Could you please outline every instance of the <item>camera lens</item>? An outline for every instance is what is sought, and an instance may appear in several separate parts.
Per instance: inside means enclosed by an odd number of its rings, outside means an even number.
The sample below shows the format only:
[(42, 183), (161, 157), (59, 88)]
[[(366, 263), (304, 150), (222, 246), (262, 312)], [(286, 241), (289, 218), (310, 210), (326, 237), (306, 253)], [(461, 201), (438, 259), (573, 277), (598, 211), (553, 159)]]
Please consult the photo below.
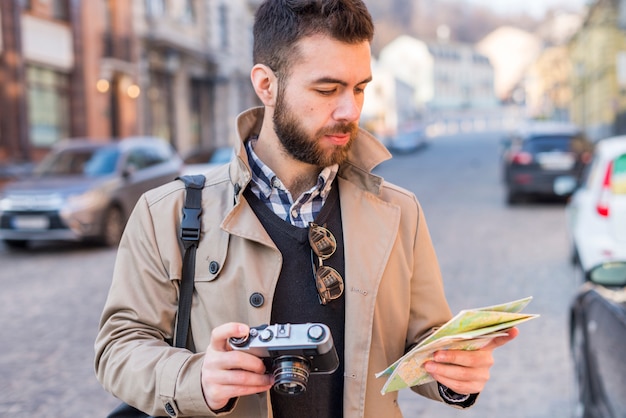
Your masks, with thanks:
[(308, 381), (310, 366), (308, 360), (300, 356), (288, 355), (274, 358), (274, 376), (275, 382), (273, 387), (278, 393), (289, 395), (297, 395), (306, 391)]

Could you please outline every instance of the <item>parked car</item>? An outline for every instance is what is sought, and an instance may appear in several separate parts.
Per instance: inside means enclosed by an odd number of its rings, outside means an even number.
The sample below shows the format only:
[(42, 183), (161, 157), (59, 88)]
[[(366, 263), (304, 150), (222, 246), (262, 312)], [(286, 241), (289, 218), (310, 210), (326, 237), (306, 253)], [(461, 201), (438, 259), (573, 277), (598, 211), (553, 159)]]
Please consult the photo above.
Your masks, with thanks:
[(619, 136), (601, 140), (596, 144), (592, 162), (589, 166), (583, 178), (581, 185), (572, 196), (566, 206), (567, 227), (572, 251), (572, 261), (579, 264), (584, 271), (601, 262), (613, 260), (626, 260), (626, 136)]
[(204, 150), (205, 149), (197, 150), (192, 152), (184, 158), (182, 172), (185, 175), (204, 174), (211, 168), (228, 163), (234, 156), (234, 148), (230, 146), (221, 146), (216, 148)]
[(503, 164), (503, 176), (506, 192), (506, 203), (511, 204), (516, 204), (529, 197), (537, 196), (560, 197), (568, 197), (573, 191), (579, 182), (584, 169), (591, 159), (593, 145), (578, 128), (569, 124), (549, 122), (532, 122), (517, 130), (507, 142), (502, 154)]
[(626, 416), (626, 362), (624, 358), (624, 347), (626, 343), (626, 261), (616, 261), (601, 264), (589, 270), (586, 275), (587, 280), (582, 286), (573, 300), (570, 313), (570, 343), (578, 389), (578, 401), (577, 416), (583, 418), (617, 418)]
[(424, 129), (415, 127), (415, 128), (398, 132), (398, 134), (388, 139), (385, 145), (392, 153), (399, 154), (406, 154), (414, 152), (425, 146), (427, 142), (426, 134)]
[(97, 240), (109, 246), (117, 245), (131, 211), (142, 193), (174, 179), (180, 173), (182, 161), (170, 145), (161, 139), (148, 137), (135, 137), (113, 142), (96, 142), (92, 140), (76, 139), (62, 141), (56, 145), (42, 162), (37, 165), (32, 176), (9, 184), (0, 193), (0, 238), (8, 247), (26, 247), (30, 240)]

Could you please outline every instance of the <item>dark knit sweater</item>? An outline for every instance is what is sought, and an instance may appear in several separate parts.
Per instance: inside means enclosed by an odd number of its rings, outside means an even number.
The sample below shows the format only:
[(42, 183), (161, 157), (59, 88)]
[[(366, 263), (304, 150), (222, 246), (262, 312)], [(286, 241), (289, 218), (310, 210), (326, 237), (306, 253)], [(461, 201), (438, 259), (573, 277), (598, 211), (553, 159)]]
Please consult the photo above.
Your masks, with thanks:
[[(294, 324), (311, 322), (324, 323), (330, 327), (340, 362), (339, 368), (333, 374), (311, 374), (305, 394), (293, 396), (282, 395), (272, 391), (271, 398), (274, 417), (279, 418), (305, 417), (334, 418), (342, 416), (343, 402), (343, 380), (345, 295), (324, 305), (320, 304), (314, 278), (310, 246), (308, 240), (308, 228), (298, 228), (278, 217), (247, 188), (245, 196), (257, 216), (283, 256), (283, 264), (274, 295), (271, 319), (272, 324), (279, 323), (289, 323)], [(341, 274), (346, 285), (342, 225), (338, 190), (335, 182), (325, 204), (315, 221), (316, 224), (324, 226), (335, 236), (338, 248), (330, 258), (324, 261), (324, 265), (333, 267)], [(318, 262), (314, 256), (313, 261)]]

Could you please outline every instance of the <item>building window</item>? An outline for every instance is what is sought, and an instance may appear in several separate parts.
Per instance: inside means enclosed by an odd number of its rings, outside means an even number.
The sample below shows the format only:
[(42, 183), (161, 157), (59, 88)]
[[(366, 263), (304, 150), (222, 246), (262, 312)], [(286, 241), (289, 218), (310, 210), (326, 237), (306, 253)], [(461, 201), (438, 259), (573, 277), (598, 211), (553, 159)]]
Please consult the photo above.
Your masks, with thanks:
[(146, 0), (146, 9), (148, 17), (163, 17), (166, 13), (166, 5), (165, 0)]
[(219, 27), (220, 45), (222, 49), (227, 49), (229, 45), (229, 38), (228, 33), (229, 35), (228, 12), (228, 8), (226, 4), (220, 4), (218, 11), (219, 21)]
[(29, 126), (31, 144), (36, 147), (49, 147), (60, 139), (69, 137), (69, 81), (67, 75), (47, 68), (32, 66), (28, 66), (26, 73), (28, 96), (28, 104)]
[(173, 125), (172, 121), (173, 115), (173, 109), (171, 105), (170, 93), (172, 88), (171, 84), (172, 82), (171, 75), (160, 71), (150, 71), (150, 84), (148, 92), (149, 106), (149, 131), (152, 135), (163, 138), (172, 142)]
[(194, 0), (185, 0), (183, 12), (181, 18), (181, 19), (183, 23), (194, 23), (196, 20), (196, 12), (194, 4)]
[(52, 0), (52, 13), (54, 18), (60, 20), (68, 21), (70, 13), (69, 12), (69, 4), (68, 0)]

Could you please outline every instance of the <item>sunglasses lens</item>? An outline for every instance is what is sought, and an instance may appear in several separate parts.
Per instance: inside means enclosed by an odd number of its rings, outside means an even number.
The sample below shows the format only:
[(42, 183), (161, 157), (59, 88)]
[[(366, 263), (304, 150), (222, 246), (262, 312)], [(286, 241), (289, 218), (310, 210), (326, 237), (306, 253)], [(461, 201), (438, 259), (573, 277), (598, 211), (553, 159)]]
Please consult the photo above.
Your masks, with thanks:
[(312, 248), (316, 255), (322, 259), (326, 259), (332, 255), (335, 251), (337, 246), (335, 238), (329, 230), (311, 222), (309, 232), (309, 241)]
[[(342, 277), (334, 268), (322, 265), (322, 261), (327, 259), (335, 253), (337, 246), (336, 239), (328, 229), (311, 222), (309, 228), (309, 242), (312, 249), (312, 260), (314, 273), (320, 302), (324, 305), (333, 300), (338, 298), (343, 294), (344, 284)], [(313, 261), (313, 252), (318, 258), (319, 265), (316, 265)]]
[(322, 305), (327, 303), (327, 302), (338, 298), (342, 295), (344, 288), (343, 280), (341, 276), (334, 268), (326, 266), (320, 266), (316, 272), (316, 284)]

